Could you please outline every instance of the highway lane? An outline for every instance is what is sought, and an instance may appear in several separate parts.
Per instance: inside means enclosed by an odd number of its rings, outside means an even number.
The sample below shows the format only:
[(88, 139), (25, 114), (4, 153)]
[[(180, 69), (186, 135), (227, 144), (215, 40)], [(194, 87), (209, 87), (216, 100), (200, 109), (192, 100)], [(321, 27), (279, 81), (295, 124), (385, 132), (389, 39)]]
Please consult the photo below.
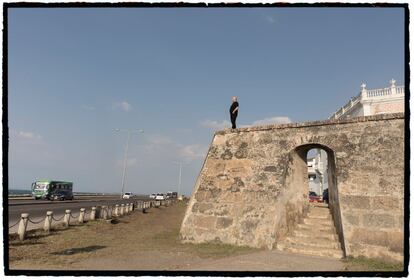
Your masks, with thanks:
[[(25, 197), (23, 198), (9, 198), (8, 201), (8, 205), (27, 204), (38, 204), (53, 203), (53, 201), (45, 200), (36, 200), (30, 197)], [(105, 200), (118, 200), (121, 198), (118, 196), (80, 196), (76, 197), (76, 195), (73, 201), (88, 201), (93, 200), (98, 201)], [(71, 201), (69, 200), (67, 201), (62, 201), (65, 203), (70, 203)], [(147, 197), (141, 196), (140, 195), (139, 199), (143, 198)]]
[[(17, 223), (20, 219), (21, 213), (29, 213), (29, 218), (35, 222), (39, 221), (45, 217), (47, 211), (53, 211), (53, 216), (57, 219), (63, 216), (67, 209), (71, 210), (73, 216), (78, 216), (81, 208), (85, 208), (88, 214), (89, 214), (93, 206), (101, 206), (105, 205), (107, 206), (124, 203), (124, 204), (139, 200), (149, 200), (149, 197), (138, 197), (129, 200), (112, 197), (103, 197), (99, 198), (94, 198), (87, 200), (60, 201), (27, 200), (23, 200), (15, 201), (9, 200), (8, 211), (8, 221), (9, 227)], [(43, 221), (39, 224), (35, 225), (29, 223), (28, 229), (38, 228), (43, 226)], [(11, 232), (16, 232), (18, 228), (18, 224), (9, 230)], [(87, 214), (86, 217), (90, 217)]]

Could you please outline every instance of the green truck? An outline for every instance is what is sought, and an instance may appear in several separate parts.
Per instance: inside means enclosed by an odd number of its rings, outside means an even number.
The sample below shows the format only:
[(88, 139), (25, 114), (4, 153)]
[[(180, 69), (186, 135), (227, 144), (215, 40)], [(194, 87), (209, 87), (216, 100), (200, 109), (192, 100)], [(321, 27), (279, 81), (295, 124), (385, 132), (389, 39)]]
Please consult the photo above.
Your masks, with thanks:
[(58, 200), (73, 200), (73, 183), (71, 182), (64, 181), (44, 180), (40, 180), (32, 183), (32, 197), (37, 200), (37, 199)]

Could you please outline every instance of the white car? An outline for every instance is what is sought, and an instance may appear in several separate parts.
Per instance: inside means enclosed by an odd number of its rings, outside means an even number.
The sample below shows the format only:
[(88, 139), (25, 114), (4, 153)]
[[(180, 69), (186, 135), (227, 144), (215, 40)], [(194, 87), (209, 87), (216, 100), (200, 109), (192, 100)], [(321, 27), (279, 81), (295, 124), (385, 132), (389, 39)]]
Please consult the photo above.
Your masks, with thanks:
[(161, 193), (158, 193), (155, 198), (157, 200), (165, 200), (165, 195)]
[(150, 194), (149, 197), (151, 199), (155, 199), (156, 198), (156, 194)]
[(132, 192), (126, 192), (124, 193), (122, 198), (125, 199), (129, 199), (133, 197), (133, 196)]

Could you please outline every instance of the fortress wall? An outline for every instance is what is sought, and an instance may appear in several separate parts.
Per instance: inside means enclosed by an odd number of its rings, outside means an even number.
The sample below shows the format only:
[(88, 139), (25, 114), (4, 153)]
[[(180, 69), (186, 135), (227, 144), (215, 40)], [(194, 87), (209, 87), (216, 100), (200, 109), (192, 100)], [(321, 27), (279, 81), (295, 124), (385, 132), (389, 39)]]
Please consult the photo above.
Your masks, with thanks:
[(402, 259), (403, 248), (404, 159), (404, 114), (390, 114), (343, 120), (331, 120), (298, 124), (275, 125), (220, 131), (215, 134), (204, 164), (194, 189), (181, 229), (180, 235), (183, 242), (201, 243), (210, 241), (255, 247), (274, 248), (277, 241), (284, 238), (305, 215), (308, 207), (308, 187), (306, 161), (306, 153), (310, 148), (321, 147), (329, 152), (331, 209), (341, 241), (347, 255), (374, 257), (390, 257), (398, 260)]

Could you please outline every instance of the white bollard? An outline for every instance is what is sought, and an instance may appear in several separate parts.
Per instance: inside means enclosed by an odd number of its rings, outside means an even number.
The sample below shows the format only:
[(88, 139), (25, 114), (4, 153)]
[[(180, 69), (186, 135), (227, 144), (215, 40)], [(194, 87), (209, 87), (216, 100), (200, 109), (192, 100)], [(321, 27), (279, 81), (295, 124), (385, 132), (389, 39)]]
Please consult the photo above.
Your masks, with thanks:
[(64, 226), (67, 227), (69, 227), (70, 219), (71, 210), (65, 210), (64, 222)]
[(112, 206), (109, 206), (108, 209), (108, 219), (112, 219)]
[(29, 214), (27, 213), (22, 213), (21, 215), (21, 219), (19, 225), (18, 232), (19, 238), (22, 242), (24, 240), (26, 236), (26, 232), (28, 220)]
[(85, 209), (86, 208), (81, 208), (80, 211), (78, 222), (80, 223), (84, 223)]
[(120, 216), (123, 216), (124, 214), (124, 204), (121, 204), (120, 212)]
[(114, 214), (115, 216), (119, 216), (119, 206), (117, 203), (115, 206), (115, 210)]
[(132, 212), (133, 212), (134, 208), (134, 203), (130, 203), (130, 207), (129, 211)]
[(125, 210), (124, 208), (125, 214), (127, 214), (129, 213), (129, 204), (128, 202), (125, 206)]
[(90, 220), (95, 220), (96, 216), (96, 207), (92, 207), (90, 216)]
[(46, 232), (50, 232), (51, 228), (53, 215), (53, 211), (47, 211), (44, 225), (44, 231)]
[(101, 218), (105, 220), (107, 219), (108, 215), (107, 211), (108, 207), (106, 206), (101, 206), (101, 212), (102, 210)]

